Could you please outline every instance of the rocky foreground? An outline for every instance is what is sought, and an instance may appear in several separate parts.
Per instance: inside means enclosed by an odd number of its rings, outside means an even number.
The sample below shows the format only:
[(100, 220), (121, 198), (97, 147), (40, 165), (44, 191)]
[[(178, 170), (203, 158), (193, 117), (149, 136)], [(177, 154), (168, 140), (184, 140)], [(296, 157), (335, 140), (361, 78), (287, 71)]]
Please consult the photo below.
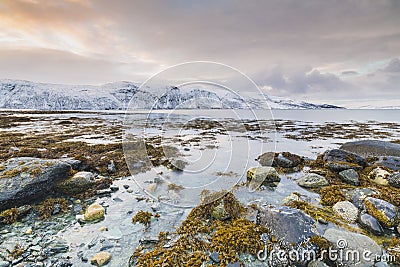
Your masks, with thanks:
[[(36, 119), (22, 116), (4, 116), (0, 121), (1, 129), (17, 128), (0, 132), (0, 266), (174, 266), (268, 266), (398, 266), (400, 262), (399, 216), (400, 198), (400, 142), (365, 141), (344, 143), (339, 149), (326, 150), (313, 160), (287, 152), (276, 153), (268, 152), (260, 155), (238, 185), (230, 192), (202, 192), (202, 204), (190, 211), (170, 207), (144, 194), (129, 177), (130, 173), (126, 165), (121, 141), (116, 139), (122, 135), (119, 122), (71, 117), (51, 120), (39, 119), (44, 126), (39, 128)], [(162, 166), (172, 172), (182, 171), (164, 156), (159, 138), (151, 138), (144, 141), (139, 140), (130, 144), (137, 152), (132, 155), (136, 172), (144, 172), (155, 166)], [(250, 189), (260, 195), (270, 194), (289, 182), (296, 186), (281, 203), (269, 203), (262, 199), (258, 201), (239, 201), (243, 189)], [(330, 248), (362, 253), (368, 249), (370, 260), (361, 259), (358, 265), (350, 259), (339, 258), (334, 260), (322, 252)], [(311, 138), (329, 133), (337, 138), (347, 126), (329, 125), (318, 132), (308, 130), (293, 138)], [(315, 251), (316, 260), (279, 257), (273, 251), (289, 252), (293, 250), (306, 252)], [(109, 143), (90, 143), (93, 137), (108, 135)], [(167, 188), (171, 194), (180, 195), (178, 185)], [(386, 133), (371, 129), (369, 134), (378, 138)], [(352, 139), (358, 130), (347, 135)], [(192, 127), (203, 128), (203, 122)], [(158, 185), (153, 180), (148, 186)], [(206, 131), (214, 127), (207, 124)], [(368, 129), (359, 133), (364, 136)], [(209, 199), (218, 199), (210, 203)]]

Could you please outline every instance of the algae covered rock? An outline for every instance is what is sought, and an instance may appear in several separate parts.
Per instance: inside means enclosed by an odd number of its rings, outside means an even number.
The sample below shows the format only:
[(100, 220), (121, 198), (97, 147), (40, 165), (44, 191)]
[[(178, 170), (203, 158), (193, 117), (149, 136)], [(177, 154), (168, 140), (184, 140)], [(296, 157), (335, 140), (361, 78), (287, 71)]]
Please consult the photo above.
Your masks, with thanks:
[(370, 181), (379, 185), (387, 185), (389, 184), (388, 179), (390, 175), (391, 174), (387, 171), (383, 169), (378, 167), (371, 171), (368, 175), (368, 177)]
[(273, 167), (268, 167), (262, 166), (264, 167), (256, 167), (250, 168), (247, 172), (247, 181), (252, 185), (258, 186), (260, 185), (273, 186), (281, 180), (279, 175), (275, 168)]
[(356, 222), (358, 215), (359, 211), (351, 202), (347, 201), (339, 201), (341, 202), (337, 202), (332, 208), (335, 213), (343, 219), (348, 222), (352, 223)]
[(336, 172), (340, 172), (344, 170), (350, 169), (359, 170), (363, 169), (367, 164), (365, 158), (353, 153), (339, 149), (334, 149), (332, 150), (327, 150), (323, 155), (322, 159), (331, 170)]
[(298, 185), (307, 188), (318, 188), (329, 185), (328, 181), (322, 176), (314, 173), (310, 173), (308, 174), (307, 174), (298, 180), (297, 181)]
[(112, 257), (110, 253), (106, 252), (100, 252), (93, 256), (90, 261), (92, 265), (100, 266), (104, 266), (106, 264), (110, 261)]
[(103, 219), (105, 214), (105, 209), (101, 205), (97, 203), (92, 203), (86, 210), (84, 216), (84, 220), (87, 221), (95, 221)]
[(71, 194), (83, 192), (91, 187), (91, 186), (95, 184), (95, 175), (90, 172), (82, 171), (73, 175), (72, 177), (58, 183), (57, 188), (61, 190), (64, 193)]
[(379, 159), (376, 163), (376, 164), (387, 168), (392, 170), (396, 171), (400, 170), (400, 157), (388, 156), (384, 156), (386, 157), (379, 157)]
[(59, 181), (68, 178), (71, 169), (71, 165), (62, 160), (53, 159), (51, 160), (47, 160), (35, 158), (22, 157), (20, 158), (12, 158), (5, 162), (4, 167), (0, 172), (0, 210), (2, 210), (26, 204), (30, 204), (43, 198), (50, 193)]
[(398, 221), (398, 208), (392, 204), (384, 200), (376, 198), (370, 197), (368, 197), (363, 200), (368, 213), (373, 216), (377, 219), (385, 226), (390, 228), (396, 225)]

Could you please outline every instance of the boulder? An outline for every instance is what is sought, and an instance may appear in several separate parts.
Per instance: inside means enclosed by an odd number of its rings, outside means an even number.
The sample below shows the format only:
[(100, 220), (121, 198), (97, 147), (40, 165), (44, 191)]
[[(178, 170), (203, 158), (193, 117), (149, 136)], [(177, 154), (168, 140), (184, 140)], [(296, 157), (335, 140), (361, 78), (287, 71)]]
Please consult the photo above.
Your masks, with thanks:
[(350, 202), (348, 201), (342, 201), (338, 202), (332, 207), (334, 212), (340, 217), (346, 221), (351, 223), (355, 223), (358, 217), (359, 210)]
[(375, 157), (384, 156), (391, 156), (400, 157), (400, 144), (393, 143), (385, 141), (373, 140), (363, 140), (361, 141), (349, 142), (342, 145), (340, 149), (355, 153), (365, 157), (372, 156), (377, 156)]
[(350, 169), (339, 172), (339, 176), (341, 177), (342, 181), (348, 184), (357, 186), (358, 185), (360, 184), (359, 180), (359, 176), (357, 172), (353, 169)]
[(364, 168), (367, 164), (366, 159), (358, 155), (344, 150), (338, 149), (332, 149), (334, 150), (329, 150), (324, 153), (322, 158), (323, 160), (329, 168), (333, 171), (338, 172), (349, 169), (359, 170)]
[(369, 180), (374, 183), (381, 185), (388, 185), (388, 179), (390, 175), (391, 174), (387, 171), (383, 169), (378, 167), (378, 168), (373, 169), (368, 175)]
[(373, 216), (377, 219), (385, 226), (390, 228), (396, 225), (398, 221), (398, 208), (392, 204), (384, 200), (376, 198), (370, 197), (368, 197), (363, 200), (368, 213)]
[[(363, 266), (373, 266), (375, 258), (383, 254), (382, 248), (377, 244), (370, 238), (364, 235), (336, 229), (330, 228), (325, 231), (323, 237), (332, 243), (332, 248), (338, 250), (343, 248), (343, 255), (351, 255), (346, 257), (339, 257), (336, 263), (340, 266), (354, 267)], [(363, 256), (367, 250), (369, 258)], [(358, 258), (352, 255), (356, 254), (360, 257)]]
[(388, 178), (388, 184), (391, 186), (398, 188), (400, 188), (400, 173), (395, 173), (391, 175)]
[(287, 152), (276, 153), (272, 152), (266, 152), (258, 157), (257, 160), (263, 166), (269, 166), (287, 168), (293, 168), (303, 163), (304, 159), (300, 156)]
[(252, 186), (253, 187), (257, 187), (261, 185), (272, 186), (276, 185), (276, 183), (280, 182), (280, 177), (275, 168), (271, 167), (267, 167), (263, 166), (264, 167), (256, 167), (250, 168), (247, 172), (247, 180)]
[(318, 232), (315, 226), (316, 222), (313, 218), (301, 211), (290, 207), (283, 206), (279, 207), (270, 207), (260, 208), (257, 215), (256, 223), (264, 226), (270, 229), (272, 234), (284, 244), (287, 246), (290, 246), (290, 244), (299, 244), (308, 240), (311, 236), (318, 235)]
[(365, 213), (364, 213), (359, 216), (358, 221), (361, 227), (368, 231), (369, 232), (375, 235), (380, 236), (384, 234), (383, 228), (377, 219), (369, 214)]
[(92, 203), (86, 210), (84, 216), (84, 220), (87, 221), (95, 221), (102, 220), (104, 217), (105, 213), (105, 209), (101, 205), (97, 203)]
[(329, 185), (328, 181), (322, 176), (317, 174), (311, 173), (305, 175), (297, 181), (298, 185), (307, 188), (318, 188)]
[(61, 160), (55, 159), (49, 160), (34, 158), (23, 157), (19, 158), (12, 158), (5, 162), (1, 171), (0, 172), (0, 210), (4, 210), (10, 208), (27, 204), (31, 204), (47, 196), (55, 187), (58, 182), (68, 178), (71, 169), (71, 165)]

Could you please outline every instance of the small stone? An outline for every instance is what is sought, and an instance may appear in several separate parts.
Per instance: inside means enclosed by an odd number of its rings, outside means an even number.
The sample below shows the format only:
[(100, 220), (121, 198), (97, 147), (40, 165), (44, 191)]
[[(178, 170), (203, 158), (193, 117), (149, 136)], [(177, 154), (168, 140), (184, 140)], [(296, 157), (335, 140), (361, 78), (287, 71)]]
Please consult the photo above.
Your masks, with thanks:
[(127, 184), (123, 185), (124, 188), (127, 189), (131, 186), (128, 185)]
[(317, 174), (311, 173), (310, 173), (297, 180), (298, 185), (307, 188), (317, 188), (329, 185), (328, 181), (322, 176)]
[(250, 168), (247, 172), (247, 181), (252, 185), (254, 185), (251, 187), (257, 187), (261, 185), (272, 186), (276, 185), (274, 183), (280, 182), (280, 177), (278, 173), (274, 167), (267, 167), (263, 166), (265, 167), (256, 167)]
[(223, 202), (222, 201), (219, 205), (214, 208), (211, 214), (214, 219), (221, 220), (226, 220), (230, 218), (231, 217), (230, 215), (225, 209)]
[(355, 185), (356, 186), (360, 184), (359, 180), (359, 176), (357, 172), (353, 169), (350, 169), (339, 172), (339, 176), (341, 177), (342, 181), (351, 185)]
[(152, 183), (148, 185), (148, 191), (152, 193), (154, 193), (157, 187), (157, 184), (156, 183)]
[(113, 160), (111, 160), (109, 165), (108, 166), (108, 170), (110, 173), (114, 173), (118, 170), (116, 170), (116, 166)]
[(92, 265), (101, 266), (102, 266), (108, 263), (111, 259), (111, 254), (107, 252), (98, 252), (93, 258), (92, 257), (90, 261)]
[(109, 189), (113, 192), (115, 192), (119, 190), (119, 187), (115, 185), (112, 186), (111, 185)]
[(102, 206), (97, 203), (92, 203), (87, 209), (84, 215), (84, 219), (85, 221), (89, 221), (100, 220), (104, 218), (105, 210)]
[(395, 173), (391, 175), (390, 175), (388, 179), (388, 181), (389, 185), (397, 188), (400, 188), (400, 173)]
[(101, 232), (108, 231), (108, 228), (103, 226), (104, 227), (100, 227), (99, 230)]
[(381, 185), (388, 185), (388, 178), (390, 175), (391, 174), (387, 171), (383, 169), (378, 167), (379, 168), (376, 168), (369, 173), (368, 178), (369, 178), (371, 182)]
[(31, 228), (27, 230), (26, 229), (25, 234), (30, 235), (34, 232), (33, 231)]
[(210, 254), (210, 258), (213, 262), (218, 263), (220, 262), (219, 255), (219, 253), (218, 252), (214, 252)]
[(10, 263), (6, 261), (0, 260), (0, 267), (6, 267), (10, 266)]
[(363, 214), (361, 214), (359, 218), (359, 222), (362, 227), (371, 233), (375, 235), (380, 236), (384, 234), (382, 227), (378, 220), (374, 217), (369, 214), (365, 213)]
[(351, 223), (352, 223), (356, 222), (358, 215), (358, 210), (351, 202), (347, 201), (340, 201), (342, 202), (338, 202), (332, 207), (334, 212), (339, 216), (345, 220)]
[(291, 194), (282, 200), (282, 205), (287, 205), (291, 203), (296, 201), (300, 201), (301, 199), (298, 194), (294, 193), (291, 193)]

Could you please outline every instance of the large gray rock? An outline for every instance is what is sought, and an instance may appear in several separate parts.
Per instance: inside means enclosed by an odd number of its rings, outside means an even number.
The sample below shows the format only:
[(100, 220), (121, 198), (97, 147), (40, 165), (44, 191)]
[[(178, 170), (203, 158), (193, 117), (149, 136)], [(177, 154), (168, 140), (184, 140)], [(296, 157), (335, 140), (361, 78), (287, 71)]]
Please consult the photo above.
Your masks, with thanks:
[(397, 144), (385, 141), (373, 140), (363, 140), (361, 141), (349, 142), (342, 145), (341, 149), (358, 154), (365, 157), (370, 156), (393, 156), (400, 157), (400, 144)]
[(291, 244), (299, 244), (308, 240), (311, 236), (318, 235), (318, 232), (315, 226), (316, 221), (308, 215), (301, 211), (290, 207), (283, 206), (281, 207), (272, 207), (260, 208), (256, 220), (257, 224), (262, 225), (270, 229), (272, 234), (284, 244), (288, 246)]
[(340, 172), (344, 170), (350, 169), (359, 170), (364, 168), (367, 164), (365, 158), (362, 157), (356, 154), (344, 150), (338, 149), (332, 149), (334, 150), (329, 150), (324, 153), (323, 156), (323, 160), (330, 169), (337, 172)]
[[(338, 257), (337, 263), (339, 266), (356, 267), (373, 266), (375, 257), (383, 254), (382, 248), (377, 244), (370, 238), (364, 235), (345, 231), (332, 228), (326, 230), (323, 236), (325, 238), (332, 243), (334, 249), (343, 249), (343, 255), (351, 255), (347, 257)], [(363, 256), (366, 251), (370, 252), (368, 253), (370, 260)], [(359, 260), (352, 255), (356, 254), (359, 256)]]
[(355, 189), (347, 191), (346, 194), (346, 199), (347, 199), (355, 205), (358, 209), (363, 210), (365, 209), (364, 203), (364, 199), (369, 196), (371, 196), (379, 193), (377, 192), (379, 191), (375, 191), (369, 188), (355, 188)]
[(43, 197), (49, 194), (57, 183), (62, 180), (68, 178), (71, 169), (71, 165), (61, 160), (47, 160), (35, 158), (22, 157), (20, 158), (12, 158), (3, 164), (3, 169), (0, 173), (0, 210), (31, 203), (39, 200)]
[(307, 174), (298, 180), (297, 181), (298, 185), (307, 188), (317, 188), (329, 185), (328, 181), (322, 176), (314, 173), (310, 173), (308, 174)]

